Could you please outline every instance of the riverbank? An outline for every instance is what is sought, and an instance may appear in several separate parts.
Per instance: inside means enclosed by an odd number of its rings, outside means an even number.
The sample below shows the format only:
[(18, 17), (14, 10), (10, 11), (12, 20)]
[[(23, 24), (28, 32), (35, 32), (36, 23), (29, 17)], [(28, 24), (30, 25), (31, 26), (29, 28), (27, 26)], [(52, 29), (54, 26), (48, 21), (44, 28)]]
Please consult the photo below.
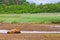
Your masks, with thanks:
[(22, 31), (28, 31), (26, 30), (31, 31), (60, 31), (60, 24), (45, 24), (33, 23), (12, 23), (14, 24), (8, 23), (0, 23), (0, 29), (4, 29), (8, 30), (13, 29), (20, 29)]

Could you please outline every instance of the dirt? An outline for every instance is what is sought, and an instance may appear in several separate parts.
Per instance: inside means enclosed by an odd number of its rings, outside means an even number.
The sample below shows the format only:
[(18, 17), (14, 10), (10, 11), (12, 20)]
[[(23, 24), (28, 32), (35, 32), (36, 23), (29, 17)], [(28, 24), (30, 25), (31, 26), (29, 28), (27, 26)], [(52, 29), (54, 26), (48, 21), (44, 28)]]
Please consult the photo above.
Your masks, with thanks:
[(0, 29), (18, 29), (22, 30), (35, 31), (60, 31), (60, 24), (45, 24), (33, 23), (12, 23), (14, 24), (8, 23), (0, 23)]
[(0, 40), (60, 40), (60, 35), (59, 37), (60, 34), (0, 34)]
[[(0, 29), (15, 29), (13, 28), (17, 29), (15, 28), (22, 30), (27, 30), (34, 31), (32, 30), (37, 31), (37, 30), (40, 31), (60, 31), (60, 24), (44, 24), (32, 23), (27, 23), (29, 24), (25, 23), (26, 24), (22, 23), (13, 24), (9, 23), (0, 23)], [(60, 40), (60, 34), (0, 34), (0, 40)]]

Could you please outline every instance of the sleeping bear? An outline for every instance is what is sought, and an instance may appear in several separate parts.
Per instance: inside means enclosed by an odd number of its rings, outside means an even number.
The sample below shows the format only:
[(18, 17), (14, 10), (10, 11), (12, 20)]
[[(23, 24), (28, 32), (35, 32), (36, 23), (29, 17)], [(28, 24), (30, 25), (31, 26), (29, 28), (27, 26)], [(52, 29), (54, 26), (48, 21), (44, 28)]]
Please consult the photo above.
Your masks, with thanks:
[(19, 29), (12, 29), (8, 31), (7, 34), (12, 34), (21, 33)]

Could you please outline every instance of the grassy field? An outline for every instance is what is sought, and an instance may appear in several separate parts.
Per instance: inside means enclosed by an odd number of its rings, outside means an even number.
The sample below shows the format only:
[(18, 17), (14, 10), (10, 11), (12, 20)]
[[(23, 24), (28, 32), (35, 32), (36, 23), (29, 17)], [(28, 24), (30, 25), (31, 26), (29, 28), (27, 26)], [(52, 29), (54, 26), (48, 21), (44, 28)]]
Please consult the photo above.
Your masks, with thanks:
[(52, 13), (44, 13), (38, 14), (40, 13), (36, 14), (0, 14), (0, 22), (3, 23), (1, 22), (13, 23), (49, 23), (56, 22), (60, 22), (60, 13), (54, 13), (56, 14)]

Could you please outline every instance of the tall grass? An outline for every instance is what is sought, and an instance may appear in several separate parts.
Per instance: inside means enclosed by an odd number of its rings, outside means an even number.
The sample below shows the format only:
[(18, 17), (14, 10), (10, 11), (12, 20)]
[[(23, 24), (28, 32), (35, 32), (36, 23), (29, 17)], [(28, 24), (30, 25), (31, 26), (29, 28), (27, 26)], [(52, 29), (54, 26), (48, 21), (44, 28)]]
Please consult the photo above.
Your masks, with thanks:
[(60, 14), (0, 14), (0, 22), (4, 22), (13, 23), (49, 23), (56, 22), (60, 22)]

